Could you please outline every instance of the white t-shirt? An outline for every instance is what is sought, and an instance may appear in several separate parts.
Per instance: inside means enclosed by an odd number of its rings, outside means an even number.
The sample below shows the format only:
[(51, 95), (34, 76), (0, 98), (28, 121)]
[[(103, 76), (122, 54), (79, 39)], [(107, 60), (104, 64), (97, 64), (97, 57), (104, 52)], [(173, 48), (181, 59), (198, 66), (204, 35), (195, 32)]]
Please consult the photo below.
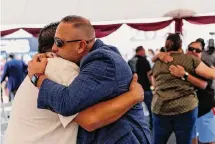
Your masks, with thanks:
[[(48, 110), (40, 109), (37, 108), (38, 88), (33, 85), (30, 80), (28, 76), (27, 76), (19, 88), (16, 94), (12, 107), (12, 109), (5, 137), (5, 144), (75, 144), (77, 139), (78, 125), (76, 122), (71, 122), (75, 117), (76, 115), (68, 117), (64, 117)], [(47, 60), (48, 62), (45, 73), (48, 77), (50, 79), (60, 84), (67, 86), (71, 84), (74, 79), (79, 73), (79, 67), (75, 64), (71, 62), (64, 60), (60, 58), (52, 58)]]

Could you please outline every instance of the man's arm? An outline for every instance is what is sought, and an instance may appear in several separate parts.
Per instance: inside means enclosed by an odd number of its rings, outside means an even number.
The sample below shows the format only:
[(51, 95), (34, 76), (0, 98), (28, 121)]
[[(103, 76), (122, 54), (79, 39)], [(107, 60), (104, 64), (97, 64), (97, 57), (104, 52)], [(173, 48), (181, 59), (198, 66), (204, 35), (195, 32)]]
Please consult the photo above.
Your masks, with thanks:
[[(93, 105), (105, 100), (108, 100), (108, 95), (113, 94), (118, 86), (115, 80), (115, 66), (113, 62), (109, 57), (104, 54), (92, 53), (94, 54), (89, 61), (85, 60), (84, 67), (82, 67), (80, 74), (76, 77), (72, 84), (67, 87), (58, 84), (48, 79), (44, 76), (41, 76), (38, 83), (38, 87), (40, 88), (38, 99), (38, 108), (45, 109), (51, 109), (56, 112), (62, 115), (67, 116), (73, 115)], [(30, 62), (29, 65), (28, 70), (30, 78), (35, 73), (44, 73), (47, 62), (45, 59), (40, 62)]]
[(102, 102), (84, 110), (77, 115), (74, 120), (75, 121), (82, 127), (88, 131), (93, 131), (97, 129), (105, 126), (114, 122), (120, 118), (123, 115), (131, 108), (137, 103), (143, 101), (144, 95), (144, 93), (142, 87), (137, 81), (137, 75), (135, 74), (131, 83), (130, 87), (130, 91), (127, 92), (111, 100), (104, 102)]
[(154, 89), (156, 85), (155, 79), (153, 75), (151, 76), (152, 86), (153, 90)]
[(4, 80), (5, 82), (5, 79), (8, 75), (8, 70), (7, 66), (8, 68), (7, 64), (7, 62), (4, 67), (3, 73), (1, 77), (1, 84)]
[[(193, 76), (194, 75), (189, 74), (187, 80), (188, 81), (195, 86), (201, 89), (205, 89), (207, 86), (207, 82)], [(185, 74), (186, 71), (185, 71), (183, 67), (178, 65), (178, 66), (171, 65), (169, 68), (171, 74), (177, 77), (182, 78)]]
[(211, 68), (207, 66), (207, 65), (202, 62), (200, 62), (200, 64), (196, 67), (195, 72), (199, 75), (204, 77), (208, 79), (215, 79), (215, 68)]

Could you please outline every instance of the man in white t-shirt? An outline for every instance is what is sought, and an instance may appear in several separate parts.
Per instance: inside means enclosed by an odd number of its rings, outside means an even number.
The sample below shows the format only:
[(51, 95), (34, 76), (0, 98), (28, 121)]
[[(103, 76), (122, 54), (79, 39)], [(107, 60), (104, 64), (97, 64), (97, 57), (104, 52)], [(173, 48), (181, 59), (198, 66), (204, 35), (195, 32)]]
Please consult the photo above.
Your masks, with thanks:
[[(17, 91), (13, 104), (8, 126), (5, 137), (5, 144), (48, 144), (46, 143), (54, 144), (75, 144), (77, 139), (78, 129), (78, 125), (79, 125), (89, 131), (92, 131), (98, 128), (102, 127), (115, 121), (121, 117), (125, 113), (134, 105), (139, 102), (143, 100), (143, 91), (141, 87), (137, 82), (137, 78), (135, 77), (132, 82), (130, 87), (130, 91), (112, 100), (105, 102), (100, 103), (85, 110), (73, 116), (65, 117), (51, 111), (42, 109), (37, 109), (37, 100), (39, 89), (33, 85), (27, 76)], [(75, 64), (66, 60), (59, 58), (49, 58), (45, 73), (52, 80), (63, 85), (67, 86), (72, 83), (73, 79), (79, 74), (79, 67)], [(39, 43), (39, 52), (44, 53), (50, 51), (54, 41), (53, 39), (56, 28), (59, 23), (54, 23), (47, 26), (42, 29), (38, 39)], [(48, 53), (49, 56), (53, 54)], [(42, 57), (40, 60), (42, 61)]]

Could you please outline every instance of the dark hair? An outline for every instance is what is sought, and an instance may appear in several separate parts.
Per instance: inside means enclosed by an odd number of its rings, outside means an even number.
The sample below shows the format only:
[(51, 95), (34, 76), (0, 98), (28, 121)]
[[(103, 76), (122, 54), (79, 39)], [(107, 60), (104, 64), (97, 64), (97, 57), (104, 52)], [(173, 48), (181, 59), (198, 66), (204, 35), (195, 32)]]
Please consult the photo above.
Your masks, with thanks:
[(200, 38), (199, 38), (195, 41), (201, 43), (202, 49), (203, 50), (204, 50), (205, 44), (204, 39)]
[(179, 33), (175, 33), (173, 34), (169, 34), (166, 40), (168, 40), (172, 42), (172, 44), (168, 45), (165, 46), (166, 50), (169, 51), (177, 51), (181, 48), (182, 44), (182, 41)]
[(13, 55), (12, 53), (8, 55), (9, 58), (14, 59), (15, 55), (14, 57), (14, 53)]
[(200, 45), (203, 51), (203, 48), (200, 42), (196, 41), (191, 42), (188, 46), (188, 47), (191, 46), (191, 45), (196, 43), (200, 43)]
[(142, 50), (143, 50), (145, 49), (141, 46), (138, 46), (135, 51), (136, 51), (136, 53)]
[(39, 53), (43, 53), (51, 51), (52, 47), (54, 43), (54, 37), (56, 30), (56, 29), (59, 24), (59, 22), (54, 22), (56, 23), (52, 23), (48, 25), (41, 29), (40, 34), (39, 32), (38, 43), (38, 51)]
[(148, 51), (150, 51), (154, 56), (154, 51), (152, 49), (148, 49)]
[(85, 30), (87, 36), (90, 38), (91, 38), (93, 33), (93, 36), (95, 32), (94, 28), (90, 22), (90, 21), (83, 17), (75, 15), (71, 15), (64, 17), (61, 21), (61, 22), (70, 23), (71, 23), (73, 27), (79, 29), (77, 28), (81, 28)]

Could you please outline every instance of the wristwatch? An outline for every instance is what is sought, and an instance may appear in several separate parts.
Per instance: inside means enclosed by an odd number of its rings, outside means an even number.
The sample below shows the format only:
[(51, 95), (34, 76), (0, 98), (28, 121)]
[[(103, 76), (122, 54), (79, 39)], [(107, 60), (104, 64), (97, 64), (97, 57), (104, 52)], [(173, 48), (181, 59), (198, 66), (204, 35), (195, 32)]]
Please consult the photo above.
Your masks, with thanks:
[(37, 86), (37, 82), (40, 76), (44, 74), (42, 73), (37, 73), (33, 75), (31, 79), (31, 82), (36, 86)]
[(151, 91), (153, 91), (155, 89), (154, 86), (150, 86)]
[(187, 72), (186, 71), (183, 77), (180, 78), (185, 81), (186, 80), (187, 80), (189, 73)]

